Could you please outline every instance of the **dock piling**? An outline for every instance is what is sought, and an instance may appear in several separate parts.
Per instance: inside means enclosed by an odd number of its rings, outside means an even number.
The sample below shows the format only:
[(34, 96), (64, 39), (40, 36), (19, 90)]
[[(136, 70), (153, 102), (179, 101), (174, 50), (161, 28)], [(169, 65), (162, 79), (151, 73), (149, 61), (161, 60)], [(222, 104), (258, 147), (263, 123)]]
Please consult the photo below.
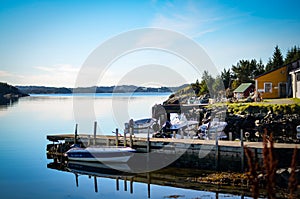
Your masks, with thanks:
[(74, 140), (74, 144), (77, 144), (78, 132), (77, 133), (78, 128), (78, 124), (76, 124), (75, 129)]
[(243, 129), (241, 129), (240, 132), (241, 146), (241, 170), (243, 173), (244, 169), (244, 157), (245, 159), (244, 152), (244, 142), (243, 138), (244, 136)]
[(132, 149), (133, 143), (133, 138), (132, 140), (133, 130), (133, 120), (132, 118), (129, 122), (129, 126), (130, 140), (130, 146)]
[(97, 125), (97, 121), (95, 121), (94, 124), (94, 137), (93, 144), (96, 145), (96, 137)]
[(123, 140), (124, 138), (123, 142), (125, 148), (127, 146), (126, 137), (126, 131), (124, 130)]
[(118, 137), (119, 132), (118, 134), (118, 128), (116, 128), (116, 137), (115, 144), (117, 148), (119, 143), (117, 142), (119, 142)]
[(215, 160), (216, 170), (220, 169), (219, 168), (219, 148), (218, 139), (218, 135), (216, 131), (215, 142), (215, 148), (216, 146), (215, 151)]
[(151, 152), (150, 151), (150, 127), (148, 127), (147, 138), (147, 153)]

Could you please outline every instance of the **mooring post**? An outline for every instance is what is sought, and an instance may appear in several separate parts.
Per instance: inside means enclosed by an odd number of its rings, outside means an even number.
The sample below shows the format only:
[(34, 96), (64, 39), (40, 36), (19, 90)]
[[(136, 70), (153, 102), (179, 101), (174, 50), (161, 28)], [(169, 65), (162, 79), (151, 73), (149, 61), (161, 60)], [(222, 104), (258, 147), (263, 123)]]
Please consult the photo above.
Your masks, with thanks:
[(123, 142), (125, 148), (127, 146), (126, 139), (126, 130), (124, 130), (123, 140), (124, 138)]
[(132, 149), (133, 145), (133, 141), (132, 137), (133, 133), (133, 120), (132, 118), (129, 122), (129, 126), (130, 140), (130, 146)]
[(90, 135), (86, 136), (88, 137), (88, 141), (87, 146), (90, 146), (91, 144), (91, 140)]
[(241, 146), (241, 170), (243, 173), (244, 169), (244, 145), (243, 136), (244, 138), (243, 133), (243, 129), (241, 129), (240, 132)]
[(219, 152), (218, 139), (218, 135), (216, 130), (215, 141), (215, 148), (216, 146), (215, 151), (215, 162), (216, 168), (218, 171), (219, 167)]
[(133, 129), (131, 126), (129, 130), (130, 134), (130, 138), (129, 136), (130, 140), (130, 147), (134, 146), (133, 145), (132, 133)]
[(94, 137), (93, 144), (96, 145), (96, 137), (97, 125), (97, 121), (95, 121), (94, 124)]
[(116, 139), (115, 144), (118, 148), (118, 141), (119, 143), (118, 136), (118, 128), (116, 128)]
[(78, 124), (76, 124), (75, 129), (74, 140), (74, 144), (77, 144), (78, 132), (77, 133), (78, 128)]
[(150, 151), (150, 127), (148, 127), (147, 138), (147, 153), (151, 152)]

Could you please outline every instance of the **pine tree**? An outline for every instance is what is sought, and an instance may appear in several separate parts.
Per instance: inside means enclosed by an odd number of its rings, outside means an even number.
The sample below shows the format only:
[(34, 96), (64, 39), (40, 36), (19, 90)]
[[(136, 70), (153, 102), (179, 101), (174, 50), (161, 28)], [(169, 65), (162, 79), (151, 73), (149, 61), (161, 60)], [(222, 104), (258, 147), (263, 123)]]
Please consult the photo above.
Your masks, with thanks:
[(226, 88), (230, 87), (232, 76), (231, 71), (230, 69), (226, 70), (224, 67), (224, 69), (221, 73), (221, 78), (222, 78), (225, 89), (228, 89)]
[(272, 58), (269, 58), (268, 63), (266, 65), (266, 72), (280, 67), (283, 66), (284, 63), (282, 54), (277, 44), (273, 53), (273, 54)]
[(283, 57), (281, 52), (278, 46), (278, 44), (275, 48), (275, 50), (273, 56), (273, 62), (274, 68), (278, 68), (282, 66), (284, 62), (283, 61)]
[(293, 47), (287, 51), (286, 57), (284, 63), (287, 64), (295, 61), (299, 59), (300, 59), (300, 48), (295, 46)]

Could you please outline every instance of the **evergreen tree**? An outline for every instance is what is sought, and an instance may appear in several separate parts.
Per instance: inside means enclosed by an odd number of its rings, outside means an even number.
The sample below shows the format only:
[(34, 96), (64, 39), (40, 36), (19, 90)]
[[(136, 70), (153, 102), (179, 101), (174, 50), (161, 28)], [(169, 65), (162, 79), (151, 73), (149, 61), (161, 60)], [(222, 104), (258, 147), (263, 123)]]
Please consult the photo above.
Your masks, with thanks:
[(270, 57), (266, 66), (266, 71), (270, 71), (270, 70), (278, 68), (282, 66), (283, 66), (284, 63), (282, 54), (278, 46), (277, 44), (275, 47), (275, 49), (271, 60)]
[(272, 70), (273, 68), (273, 62), (271, 58), (269, 58), (267, 63), (266, 66), (266, 72)]
[(218, 75), (215, 79), (212, 86), (212, 90), (213, 96), (218, 96), (222, 91), (225, 92), (223, 81), (220, 75)]
[(286, 57), (284, 63), (287, 64), (295, 61), (299, 59), (300, 59), (300, 48), (295, 46), (293, 47), (287, 51)]
[(273, 56), (273, 60), (274, 68), (278, 68), (282, 66), (283, 66), (283, 57), (281, 52), (278, 46), (278, 44), (275, 48), (275, 50)]
[(253, 72), (253, 75), (254, 77), (264, 73), (265, 71), (265, 67), (261, 59), (260, 59), (258, 63), (256, 61), (255, 66), (255, 68)]
[(221, 73), (221, 78), (222, 78), (225, 89), (228, 89), (226, 88), (230, 87), (232, 76), (231, 71), (230, 69), (226, 70), (224, 67), (224, 69)]
[(257, 61), (254, 59), (250, 61), (248, 60), (240, 60), (235, 67), (233, 64), (232, 69), (233, 73), (233, 77), (238, 80), (238, 82), (242, 83), (249, 82), (253, 82), (254, 77), (257, 69)]

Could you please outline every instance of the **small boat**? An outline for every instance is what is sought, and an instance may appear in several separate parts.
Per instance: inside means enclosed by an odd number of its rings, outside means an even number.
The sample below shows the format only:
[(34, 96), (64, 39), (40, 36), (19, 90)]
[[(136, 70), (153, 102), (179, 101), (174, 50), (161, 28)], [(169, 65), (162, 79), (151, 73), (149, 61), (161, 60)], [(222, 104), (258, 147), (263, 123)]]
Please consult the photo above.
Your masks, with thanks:
[(83, 148), (76, 146), (74, 147), (73, 147), (65, 153), (65, 156), (67, 156), (68, 160), (82, 161), (99, 162), (116, 162), (123, 163), (128, 162), (128, 161), (136, 150), (133, 149), (129, 147), (91, 147)]
[(201, 134), (201, 137), (205, 139), (215, 139), (216, 134), (218, 138), (221, 139), (226, 139), (227, 137), (227, 136), (224, 132), (225, 127), (227, 126), (227, 122), (218, 121), (220, 120), (218, 118), (214, 118), (213, 121), (203, 124), (199, 127), (199, 130)]
[[(141, 137), (146, 138), (148, 134), (148, 130), (151, 138), (152, 136), (152, 134), (157, 131), (160, 130), (158, 128), (157, 120), (154, 118), (143, 118), (145, 119), (141, 119), (133, 121), (133, 136), (136, 137)], [(125, 133), (129, 133), (129, 123), (125, 123)]]

